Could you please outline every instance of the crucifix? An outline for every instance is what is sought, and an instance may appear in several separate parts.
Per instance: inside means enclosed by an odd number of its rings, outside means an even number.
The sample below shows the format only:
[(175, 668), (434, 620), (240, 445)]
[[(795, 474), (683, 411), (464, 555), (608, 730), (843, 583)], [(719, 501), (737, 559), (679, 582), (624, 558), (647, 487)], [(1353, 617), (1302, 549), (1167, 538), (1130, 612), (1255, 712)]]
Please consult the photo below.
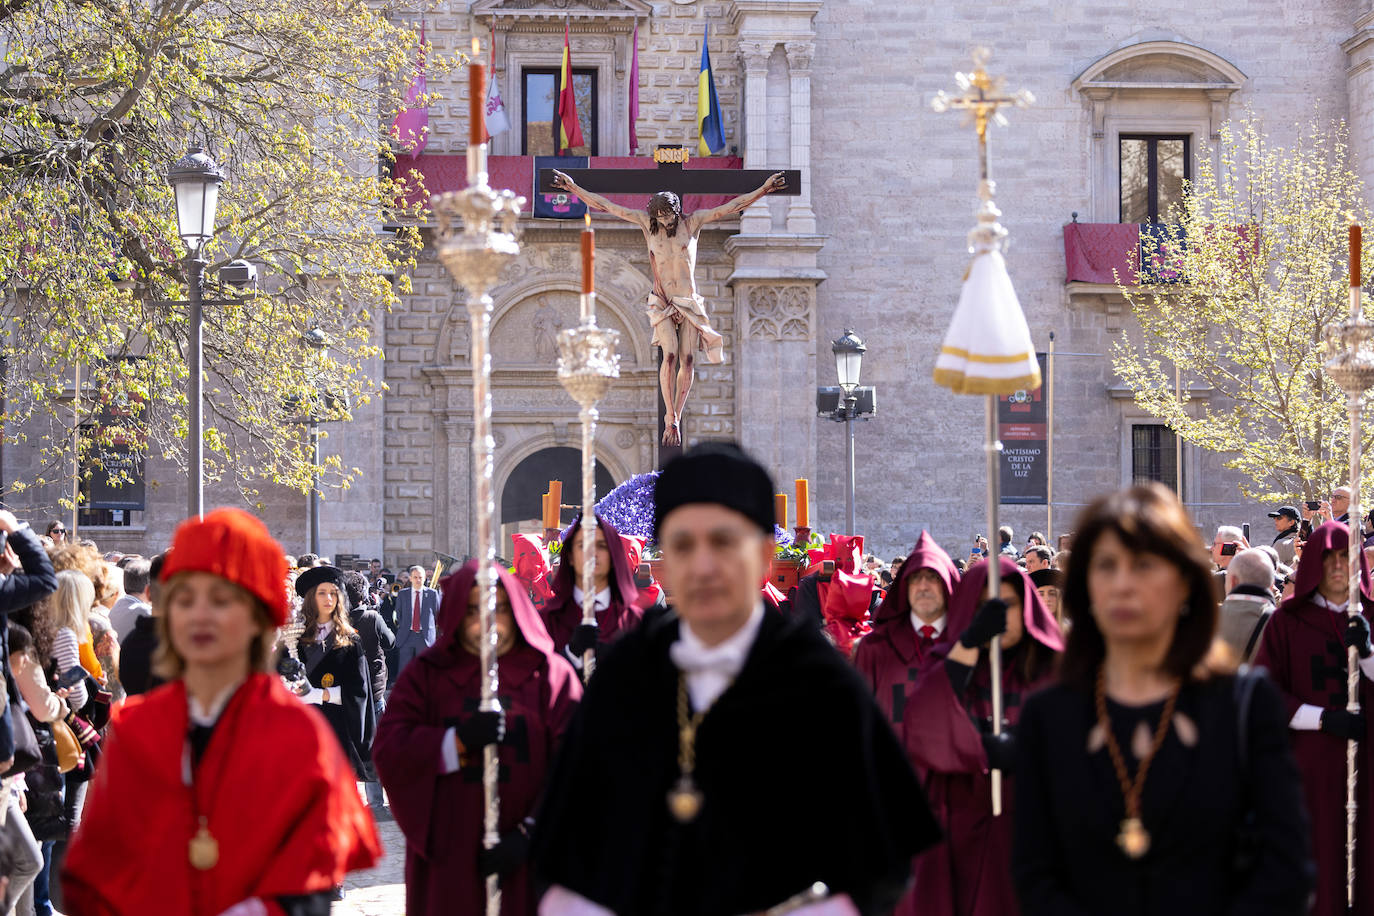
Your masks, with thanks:
[[(704, 300), (697, 292), (694, 275), (698, 235), (706, 224), (735, 215), (769, 193), (800, 194), (801, 170), (685, 170), (688, 152), (680, 147), (660, 147), (655, 153), (656, 169), (540, 169), (536, 182), (539, 193), (572, 192), (590, 206), (641, 227), (648, 245), (653, 287), (645, 304), (652, 331), (652, 343), (659, 348), (661, 461), (667, 461), (681, 446), (681, 416), (692, 384), (697, 350), (704, 351), (708, 364), (723, 362), (722, 336), (711, 327)], [(683, 214), (682, 197), (687, 194), (738, 195), (720, 206)], [(646, 194), (652, 195), (645, 211), (634, 210), (609, 201), (603, 194)]]

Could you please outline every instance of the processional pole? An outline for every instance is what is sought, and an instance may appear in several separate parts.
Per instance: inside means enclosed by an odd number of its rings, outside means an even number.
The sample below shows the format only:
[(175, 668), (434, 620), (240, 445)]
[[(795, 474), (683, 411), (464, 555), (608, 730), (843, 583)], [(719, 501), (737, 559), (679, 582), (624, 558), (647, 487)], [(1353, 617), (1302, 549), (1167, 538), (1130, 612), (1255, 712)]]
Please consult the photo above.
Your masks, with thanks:
[[(594, 513), (595, 497), (595, 432), (598, 415), (597, 403), (604, 397), (612, 379), (617, 378), (619, 358), (615, 350), (620, 335), (617, 330), (597, 328), (595, 316), (594, 261), (594, 236), (588, 215), (581, 246), (583, 273), (579, 326), (560, 331), (558, 339), (559, 352), (558, 375), (560, 382), (580, 407), (582, 439), (582, 503), (580, 532), (582, 551), (581, 587), (582, 593), (582, 624), (596, 624), (594, 576), (596, 560), (595, 535), (597, 524)], [(582, 671), (584, 683), (590, 680), (595, 668), (595, 648), (584, 652)]]
[[(1026, 89), (1009, 95), (1003, 89), (1003, 79), (990, 77), (985, 68), (991, 51), (980, 47), (973, 52), (974, 66), (972, 73), (955, 73), (961, 92), (953, 97), (939, 91), (931, 105), (937, 113), (959, 108), (968, 112), (978, 136), (980, 177), (977, 225), (968, 235), (969, 250), (973, 257), (966, 274), (958, 306), (936, 362), (934, 380), (957, 393), (985, 395), (985, 453), (987, 465), (987, 513), (990, 550), (987, 565), (987, 599), (1000, 598), (1000, 543), (998, 521), (1001, 443), (998, 439), (998, 397), (1041, 386), (1041, 373), (1028, 328), (1002, 258), (1001, 247), (1007, 233), (998, 221), (1001, 213), (993, 201), (995, 185), (990, 176), (987, 129), (990, 122), (1006, 125), (999, 108), (1009, 105), (1025, 108), (1035, 100)], [(993, 734), (1001, 735), (1003, 712), (1001, 651), (998, 637), (988, 645), (991, 680)], [(1001, 770), (990, 770), (993, 816), (1001, 815)], [(992, 544), (998, 544), (998, 554), (992, 554)]]
[[(1374, 324), (1363, 317), (1361, 298), (1361, 227), (1357, 223), (1349, 228), (1350, 318), (1326, 327), (1326, 345), (1332, 356), (1325, 366), (1327, 374), (1346, 392), (1349, 421), (1349, 476), (1350, 496), (1348, 534), (1349, 584), (1347, 614), (1353, 618), (1361, 613), (1361, 566), (1362, 532), (1360, 469), (1362, 438), (1361, 423), (1364, 394), (1374, 383), (1374, 349), (1369, 345), (1374, 338)], [(1346, 887), (1348, 908), (1354, 909), (1357, 802), (1357, 741), (1347, 741), (1346, 786), (1347, 790)], [(1359, 693), (1360, 670), (1357, 649), (1350, 646), (1347, 650), (1347, 710), (1352, 713), (1360, 712)]]
[[(467, 188), (435, 196), (430, 201), (437, 221), (436, 246), (440, 259), (468, 294), (473, 382), (473, 477), (476, 514), (475, 554), (479, 564), (477, 575), (481, 629), (479, 663), (482, 672), (479, 709), (485, 712), (500, 712), (496, 616), (496, 592), (493, 479), (494, 473), (494, 441), (491, 431), (491, 359), (489, 349), (493, 301), (488, 291), (496, 284), (504, 267), (519, 254), (518, 219), (525, 199), (508, 190), (495, 190), (488, 185), (487, 143), (482, 140), (481, 108), (485, 97), (484, 67), (470, 62), (469, 92), (476, 101), (470, 106), (470, 129), (467, 153)], [(499, 747), (490, 744), (483, 749), (484, 825), (483, 844), (488, 850), (499, 844)], [(502, 898), (497, 874), (486, 880), (486, 915), (499, 916)], [(477, 38), (473, 38), (473, 61), (479, 60)], [(455, 226), (455, 216), (461, 217), (461, 230)]]

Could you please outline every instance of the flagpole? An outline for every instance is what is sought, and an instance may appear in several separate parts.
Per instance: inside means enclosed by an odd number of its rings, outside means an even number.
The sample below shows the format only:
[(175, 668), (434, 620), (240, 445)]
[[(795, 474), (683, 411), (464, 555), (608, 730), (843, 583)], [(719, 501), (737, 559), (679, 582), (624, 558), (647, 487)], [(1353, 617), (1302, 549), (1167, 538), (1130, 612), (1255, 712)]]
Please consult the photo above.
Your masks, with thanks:
[(1057, 550), (1053, 521), (1053, 474), (1054, 434), (1054, 366), (1056, 335), (1052, 329), (1049, 333), (1049, 341), (1046, 370), (1047, 452), (1046, 458), (1047, 470), (1047, 515), (1046, 538), (1048, 542), (1047, 546)]

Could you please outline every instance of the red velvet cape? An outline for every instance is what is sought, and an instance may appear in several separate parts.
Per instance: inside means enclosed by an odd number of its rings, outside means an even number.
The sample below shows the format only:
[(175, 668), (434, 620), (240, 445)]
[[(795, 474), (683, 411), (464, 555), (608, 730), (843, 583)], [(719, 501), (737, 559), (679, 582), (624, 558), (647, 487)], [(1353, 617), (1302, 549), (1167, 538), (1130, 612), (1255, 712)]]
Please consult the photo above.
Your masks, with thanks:
[(188, 846), (197, 829), (191, 789), (182, 783), (189, 719), (185, 685), (180, 679), (128, 701), (115, 710), (81, 824), (69, 846), (62, 878), (66, 909), (76, 916), (145, 916), (156, 913), (213, 916), (248, 898), (261, 897), (272, 911), (274, 898), (318, 892), (341, 884), (347, 872), (373, 867), (382, 852), (375, 825), (359, 798), (353, 773), (325, 719), (286, 690), (277, 676), (255, 673), (237, 690), (222, 714), (196, 771), (196, 792), (219, 850), (219, 864), (204, 873), (189, 865)]
[[(1345, 618), (1311, 601), (1321, 581), (1323, 554), (1329, 550), (1347, 550), (1348, 528), (1339, 522), (1327, 522), (1315, 530), (1306, 543), (1296, 576), (1294, 596), (1280, 606), (1265, 629), (1253, 663), (1267, 669), (1283, 697), (1289, 721), (1301, 705), (1346, 708), (1346, 655), (1343, 640)], [(1346, 837), (1346, 741), (1320, 731), (1290, 729), (1288, 733), (1301, 776), (1310, 819), (1316, 875), (1316, 901), (1312, 916), (1334, 916), (1345, 913)], [(1358, 914), (1374, 914), (1374, 780), (1369, 779), (1374, 755), (1374, 684), (1361, 674), (1361, 704), (1366, 716), (1366, 736), (1357, 751), (1357, 784), (1356, 901)], [(1361, 612), (1371, 620), (1368, 578), (1366, 571)]]
[[(448, 728), (474, 713), (480, 696), (479, 659), (458, 645), (457, 635), (478, 568), (474, 560), (444, 581), (438, 641), (401, 672), (380, 723), (373, 747), (374, 762), (391, 801), (391, 809), (406, 838), (406, 897), (409, 916), (483, 912), (485, 883), (478, 872), (484, 805), (480, 754), (463, 759), (457, 772), (441, 774), (441, 743)], [(499, 695), (507, 717), (507, 737), (500, 749), (500, 828), (503, 836), (534, 811), (553, 753), (581, 696), (581, 686), (570, 664), (557, 654), (524, 589), (514, 577), (501, 570), (501, 583), (510, 598), (519, 634), (516, 647), (499, 659)], [(502, 877), (502, 912), (508, 916), (533, 916), (537, 902), (525, 867)]]
[[(1019, 912), (1010, 871), (1014, 777), (1005, 773), (1002, 782), (1002, 815), (992, 817), (990, 776), (977, 722), (991, 717), (991, 682), (986, 652), (981, 654), (966, 692), (956, 697), (943, 663), (953, 641), (967, 627), (986, 595), (987, 561), (973, 566), (963, 577), (951, 599), (946, 631), (954, 635), (932, 650), (906, 706), (904, 736), (907, 752), (924, 782), (930, 803), (947, 838), (915, 861), (915, 888), (897, 911), (898, 916), (1015, 916)], [(1003, 717), (1014, 729), (1023, 699), (1033, 690), (1053, 680), (1048, 670), (1027, 684), (1016, 661), (1018, 649), (1024, 651), (1032, 639), (1054, 653), (1063, 650), (1058, 624), (1043, 604), (1027, 573), (1007, 557), (999, 558), (1002, 578), (1018, 577), (1024, 594), (1022, 612), (1025, 634), (1015, 650), (1003, 653)]]

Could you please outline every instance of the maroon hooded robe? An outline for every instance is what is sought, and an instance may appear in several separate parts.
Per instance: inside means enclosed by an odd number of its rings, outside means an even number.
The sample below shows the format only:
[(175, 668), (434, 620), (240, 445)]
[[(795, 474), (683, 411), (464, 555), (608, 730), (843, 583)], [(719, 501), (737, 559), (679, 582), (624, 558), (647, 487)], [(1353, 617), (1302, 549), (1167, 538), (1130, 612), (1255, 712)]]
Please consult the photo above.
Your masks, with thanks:
[[(1254, 664), (1267, 669), (1283, 696), (1289, 720), (1303, 704), (1344, 709), (1347, 703), (1347, 654), (1344, 644), (1345, 617), (1312, 601), (1321, 581), (1324, 553), (1333, 549), (1345, 552), (1348, 547), (1348, 528), (1340, 522), (1327, 522), (1316, 529), (1306, 542), (1296, 576), (1294, 595), (1274, 613), (1264, 631)], [(1346, 913), (1346, 741), (1323, 731), (1289, 729), (1289, 736), (1301, 776), (1310, 819), (1316, 875), (1316, 900), (1312, 916), (1333, 916)], [(1366, 737), (1358, 749), (1356, 875), (1356, 913), (1374, 915), (1374, 782), (1369, 777), (1374, 761), (1374, 684), (1362, 674), (1360, 703), (1366, 714)], [(1362, 559), (1362, 614), (1371, 620), (1368, 574)]]
[[(462, 759), (456, 773), (442, 773), (441, 744), (448, 729), (475, 713), (480, 695), (479, 659), (460, 645), (459, 634), (477, 572), (475, 559), (443, 581), (437, 642), (401, 672), (377, 730), (373, 754), (378, 774), (389, 796), (393, 814), (406, 839), (406, 910), (412, 916), (484, 912), (484, 882), (478, 871), (484, 804), (480, 755)], [(502, 569), (499, 580), (510, 601), (519, 634), (515, 646), (499, 660), (499, 696), (506, 715), (506, 738), (500, 746), (500, 830), (503, 836), (533, 813), (556, 747), (581, 696), (581, 684), (568, 662), (559, 656), (520, 582)], [(511, 916), (533, 916), (538, 905), (525, 866), (502, 877), (502, 913)]]
[[(872, 631), (859, 642), (854, 657), (855, 666), (868, 684), (887, 720), (901, 740), (905, 706), (928, 652), (923, 652), (911, 619), (911, 610), (907, 595), (909, 578), (922, 569), (929, 569), (941, 578), (945, 586), (947, 604), (960, 580), (960, 574), (947, 554), (926, 532), (922, 533), (914, 549), (899, 569), (896, 579), (876, 612)], [(946, 644), (958, 636), (947, 626), (931, 646)]]
[[(597, 613), (599, 630), (598, 641), (604, 645), (640, 623), (645, 611), (637, 604), (638, 590), (625, 541), (614, 527), (604, 519), (596, 518), (606, 540), (613, 570), (610, 578), (611, 600), (609, 607)], [(571, 561), (573, 539), (581, 536), (579, 515), (562, 542), (560, 560), (554, 578), (554, 594), (542, 610), (543, 621), (558, 653), (564, 653), (576, 627), (582, 622), (582, 608), (573, 598), (574, 587), (580, 587), (580, 570), (574, 570)]]
[[(991, 806), (991, 782), (979, 725), (992, 719), (991, 682), (986, 652), (982, 652), (965, 692), (957, 697), (943, 663), (953, 643), (970, 623), (986, 597), (987, 560), (966, 571), (950, 600), (945, 642), (932, 649), (905, 707), (904, 736), (907, 753), (924, 781), (928, 797), (946, 838), (915, 861), (915, 889), (897, 910), (898, 916), (1015, 916), (1019, 912), (1010, 870), (1013, 777), (1005, 772), (1002, 782), (1002, 815), (993, 818)], [(1038, 643), (1047, 662), (1064, 647), (1058, 624), (1044, 606), (1029, 577), (1010, 557), (999, 557), (1002, 580), (1019, 579), (1023, 591), (1022, 618), (1026, 632), (1016, 647), (1003, 653), (1003, 718), (1014, 730), (1022, 701), (1030, 692), (1052, 679), (1052, 665), (1044, 664), (1028, 683), (1019, 663), (1033, 642)]]

